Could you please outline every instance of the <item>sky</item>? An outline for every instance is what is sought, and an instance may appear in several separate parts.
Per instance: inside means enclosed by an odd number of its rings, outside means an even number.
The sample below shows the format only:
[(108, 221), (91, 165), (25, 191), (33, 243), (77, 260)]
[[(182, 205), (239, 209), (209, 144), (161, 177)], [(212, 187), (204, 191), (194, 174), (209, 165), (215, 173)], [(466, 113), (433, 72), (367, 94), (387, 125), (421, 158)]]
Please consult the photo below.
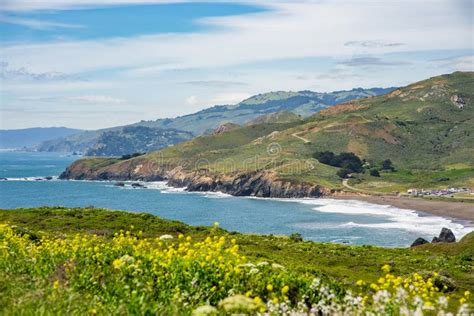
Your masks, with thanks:
[(353, 0), (349, 1), (327, 0), (182, 1), (176, 0), (1, 0), (0, 6), (0, 129), (12, 129), (42, 126), (63, 126), (86, 129), (96, 129), (187, 114), (218, 104), (235, 104), (255, 94), (281, 90), (310, 90), (322, 92), (356, 88), (400, 86), (445, 73), (474, 70), (474, 20), (473, 2), (469, 0)]

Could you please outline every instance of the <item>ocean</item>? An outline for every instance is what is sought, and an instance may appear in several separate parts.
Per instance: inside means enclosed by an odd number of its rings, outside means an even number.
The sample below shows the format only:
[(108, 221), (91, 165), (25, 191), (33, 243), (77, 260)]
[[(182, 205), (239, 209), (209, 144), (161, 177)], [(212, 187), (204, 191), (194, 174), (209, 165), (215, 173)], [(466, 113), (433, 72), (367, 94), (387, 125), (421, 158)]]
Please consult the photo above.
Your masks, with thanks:
[[(418, 237), (423, 237), (429, 240), (440, 232), (442, 227), (447, 227), (453, 230), (458, 239), (473, 229), (445, 218), (418, 213), (414, 211), (356, 201), (325, 199), (267, 199), (247, 197), (234, 197), (220, 193), (193, 193), (167, 186), (165, 182), (145, 183), (146, 188), (133, 188), (129, 185), (122, 187), (115, 186), (113, 182), (73, 181), (61, 181), (56, 178), (69, 164), (80, 157), (55, 153), (9, 152), (0, 152), (0, 209), (8, 209), (47, 206), (81, 207), (90, 206), (134, 212), (146, 212), (168, 219), (178, 220), (191, 225), (211, 225), (215, 222), (219, 222), (222, 228), (245, 233), (284, 235), (299, 233), (308, 240), (359, 245), (375, 245), (387, 247), (407, 247)], [(36, 180), (52, 175), (52, 180)]]

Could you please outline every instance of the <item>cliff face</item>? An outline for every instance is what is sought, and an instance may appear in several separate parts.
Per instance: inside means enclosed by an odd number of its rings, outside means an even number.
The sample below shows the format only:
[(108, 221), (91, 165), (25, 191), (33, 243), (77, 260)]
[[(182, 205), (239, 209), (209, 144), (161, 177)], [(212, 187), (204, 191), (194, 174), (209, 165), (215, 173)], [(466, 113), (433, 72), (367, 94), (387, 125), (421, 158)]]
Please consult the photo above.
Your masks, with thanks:
[(189, 191), (210, 191), (221, 192), (237, 196), (250, 196), (263, 197), (286, 198), (320, 197), (338, 193), (333, 190), (326, 189), (319, 186), (303, 183), (298, 184), (278, 179), (277, 174), (271, 171), (258, 171), (246, 173), (237, 173), (229, 175), (214, 175), (205, 170), (189, 172), (180, 167), (166, 167), (160, 166), (151, 168), (146, 165), (131, 161), (126, 161), (118, 167), (114, 165), (96, 170), (89, 167), (80, 160), (71, 165), (60, 175), (60, 179), (89, 180), (117, 180), (124, 181), (128, 180), (137, 181), (168, 181), (168, 184), (175, 187), (185, 187)]

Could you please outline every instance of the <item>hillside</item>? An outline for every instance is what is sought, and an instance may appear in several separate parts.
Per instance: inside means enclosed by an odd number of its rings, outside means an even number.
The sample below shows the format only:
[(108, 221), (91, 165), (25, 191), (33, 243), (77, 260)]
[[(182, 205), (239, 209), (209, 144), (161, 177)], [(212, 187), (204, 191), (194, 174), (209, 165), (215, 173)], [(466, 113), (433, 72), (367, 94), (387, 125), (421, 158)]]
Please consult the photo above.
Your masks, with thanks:
[[(430, 315), (431, 310), (456, 312), (462, 304), (465, 312), (472, 307), (471, 293), (474, 288), (473, 264), (474, 248), (474, 233), (468, 234), (456, 243), (427, 244), (410, 249), (397, 249), (368, 246), (353, 246), (305, 241), (296, 234), (291, 236), (266, 236), (241, 234), (220, 229), (217, 222), (213, 227), (194, 227), (148, 214), (88, 208), (43, 207), (32, 209), (0, 210), (0, 238), (3, 246), (0, 250), (0, 314), (36, 314), (40, 309), (55, 314), (96, 314), (100, 315), (121, 314), (208, 315), (202, 311), (212, 311), (211, 315), (245, 314), (250, 315), (278, 310), (293, 314), (317, 310), (321, 314), (370, 315), (387, 315), (387, 305), (394, 314), (413, 313), (421, 308)], [(400, 291), (401, 284), (408, 290)], [(445, 305), (442, 297), (448, 298)]]
[(139, 152), (148, 152), (155, 151), (164, 147), (184, 141), (192, 138), (192, 134), (190, 132), (180, 131), (173, 129), (165, 129), (151, 128), (143, 126), (129, 126), (117, 131), (110, 131), (102, 133), (94, 144), (86, 150), (86, 155), (91, 156), (111, 156), (124, 155)]
[(198, 137), (190, 141), (127, 161), (102, 160), (98, 161), (81, 160), (73, 164), (61, 177), (65, 178), (169, 180), (171, 184), (198, 191), (213, 190), (226, 192), (236, 195), (249, 195), (283, 197), (319, 196), (332, 194), (343, 188), (339, 172), (341, 168), (321, 163), (313, 157), (315, 153), (327, 150), (337, 153), (350, 151), (363, 159), (368, 168), (381, 168), (381, 162), (390, 158), (396, 171), (381, 171), (380, 177), (372, 176), (365, 171), (358, 174), (348, 182), (354, 186), (385, 192), (401, 191), (415, 185), (425, 187), (474, 186), (474, 88), (474, 73), (456, 73), (435, 77), (396, 90), (389, 94), (345, 103), (318, 113), (304, 120), (289, 123), (253, 125), (232, 130), (222, 134)]
[(30, 148), (38, 145), (42, 142), (63, 137), (65, 137), (83, 132), (83, 130), (67, 128), (63, 127), (53, 127), (41, 128), (40, 127), (36, 128), (16, 129), (10, 130), (0, 130), (0, 149), (18, 149), (26, 147)]
[(246, 123), (247, 126), (251, 125), (255, 125), (269, 123), (285, 123), (294, 121), (301, 120), (301, 116), (298, 115), (292, 112), (286, 111), (281, 111), (260, 116)]
[[(381, 88), (363, 89), (359, 88), (347, 91), (339, 91), (328, 93), (320, 93), (308, 91), (294, 92), (273, 92), (257, 95), (234, 105), (220, 105), (205, 109), (195, 113), (174, 118), (160, 119), (153, 121), (143, 121), (129, 125), (87, 132), (46, 142), (37, 147), (39, 151), (56, 151), (61, 152), (80, 151), (90, 155), (108, 155), (117, 156), (124, 152), (131, 153), (135, 151), (147, 152), (186, 140), (206, 133), (225, 123), (232, 123), (242, 125), (260, 116), (275, 112), (288, 111), (304, 116), (308, 116), (320, 110), (344, 101), (363, 98), (391, 92), (394, 88)], [(125, 147), (121, 150), (115, 151), (113, 142), (116, 137), (136, 138), (136, 135), (125, 135), (130, 132), (124, 129), (128, 127), (135, 127), (140, 126), (156, 129), (155, 133), (162, 133), (161, 137), (155, 141), (153, 146), (139, 145), (132, 147)], [(96, 148), (108, 147), (111, 150), (97, 151)], [(108, 133), (109, 137), (101, 138), (103, 133)], [(106, 139), (111, 139), (111, 144), (107, 143)], [(180, 133), (177, 138), (175, 132)]]

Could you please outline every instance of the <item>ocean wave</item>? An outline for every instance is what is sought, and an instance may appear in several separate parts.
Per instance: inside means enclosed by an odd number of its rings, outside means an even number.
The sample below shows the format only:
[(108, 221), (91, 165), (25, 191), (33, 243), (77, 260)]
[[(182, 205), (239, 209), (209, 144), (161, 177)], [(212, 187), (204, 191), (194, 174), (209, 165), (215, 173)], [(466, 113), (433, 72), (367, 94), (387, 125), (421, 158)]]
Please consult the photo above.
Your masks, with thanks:
[(46, 176), (48, 177), (41, 176), (37, 176), (35, 177), (10, 177), (4, 178), (0, 181), (31, 181), (35, 182), (40, 181), (55, 181), (59, 179), (58, 176)]
[(220, 192), (213, 192), (207, 191), (205, 192), (189, 192), (192, 193), (199, 194), (205, 197), (205, 198), (216, 199), (229, 198), (234, 196), (231, 195), (226, 193)]
[[(390, 205), (382, 205), (354, 200), (340, 200), (325, 198), (301, 198), (297, 199), (293, 198), (279, 198), (270, 200), (277, 200), (283, 202), (288, 202), (304, 204), (312, 206), (312, 210), (322, 213), (327, 213), (351, 215), (371, 216), (379, 221), (375, 223), (369, 223), (347, 222), (339, 225), (339, 227), (361, 227), (375, 229), (389, 229), (402, 230), (422, 234), (428, 236), (437, 236), (443, 227), (451, 229), (458, 239), (474, 230), (474, 226), (469, 226), (445, 217), (431, 215), (414, 210), (398, 208)], [(308, 228), (318, 228), (319, 223), (302, 223), (297, 225), (302, 225)], [(266, 199), (268, 198), (249, 197), (255, 199)]]
[(151, 189), (160, 190), (162, 194), (163, 193), (165, 194), (174, 193), (180, 193), (185, 192), (185, 188), (179, 188), (173, 187), (168, 185), (166, 181), (156, 181), (154, 182), (146, 182), (144, 183), (147, 189)]
[(304, 200), (299, 203), (314, 205), (313, 210), (324, 213), (332, 213), (354, 215), (367, 215), (377, 218), (384, 219), (384, 223), (367, 223), (349, 222), (341, 225), (345, 227), (361, 227), (377, 229), (392, 229), (403, 230), (433, 236), (437, 236), (443, 227), (451, 229), (455, 234), (459, 238), (472, 231), (474, 227), (469, 227), (445, 217), (430, 215), (422, 215), (415, 210), (398, 208), (388, 205), (381, 205), (352, 200), (319, 199), (321, 200)]

